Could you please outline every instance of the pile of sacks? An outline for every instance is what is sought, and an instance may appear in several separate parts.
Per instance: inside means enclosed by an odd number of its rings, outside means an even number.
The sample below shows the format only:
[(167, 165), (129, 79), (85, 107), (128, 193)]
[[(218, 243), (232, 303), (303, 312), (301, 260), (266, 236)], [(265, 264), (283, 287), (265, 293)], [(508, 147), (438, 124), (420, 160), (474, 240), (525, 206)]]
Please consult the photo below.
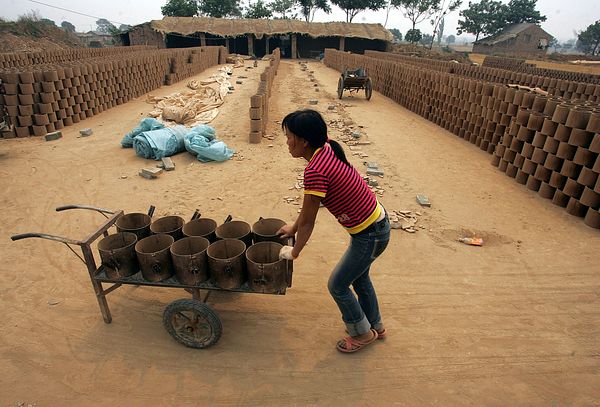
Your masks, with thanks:
[(133, 148), (138, 156), (145, 158), (159, 160), (187, 150), (201, 162), (218, 161), (225, 161), (230, 159), (234, 152), (222, 141), (217, 140), (214, 128), (203, 124), (190, 128), (179, 125), (168, 127), (154, 118), (144, 118), (137, 127), (125, 135), (121, 142), (123, 148)]

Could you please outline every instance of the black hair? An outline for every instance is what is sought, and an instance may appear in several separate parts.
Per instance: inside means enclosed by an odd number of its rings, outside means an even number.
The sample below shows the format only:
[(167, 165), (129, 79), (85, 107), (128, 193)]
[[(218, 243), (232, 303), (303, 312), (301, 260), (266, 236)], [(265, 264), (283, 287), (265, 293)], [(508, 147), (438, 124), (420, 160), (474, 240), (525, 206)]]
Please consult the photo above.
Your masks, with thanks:
[(311, 109), (305, 109), (292, 112), (285, 116), (282, 122), (282, 129), (287, 129), (293, 134), (306, 140), (312, 148), (316, 149), (324, 146), (328, 141), (336, 157), (345, 164), (349, 165), (343, 149), (340, 144), (333, 140), (329, 140), (327, 134), (327, 126), (323, 118), (319, 112)]

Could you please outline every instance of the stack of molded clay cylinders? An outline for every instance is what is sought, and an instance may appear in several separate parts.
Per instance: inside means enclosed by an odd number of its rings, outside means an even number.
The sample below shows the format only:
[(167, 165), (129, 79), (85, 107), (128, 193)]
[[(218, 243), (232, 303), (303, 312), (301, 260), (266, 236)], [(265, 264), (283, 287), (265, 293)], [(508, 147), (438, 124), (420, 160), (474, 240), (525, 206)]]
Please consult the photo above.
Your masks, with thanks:
[(151, 91), (163, 85), (166, 81), (170, 83), (201, 72), (207, 68), (217, 64), (224, 47), (201, 47), (182, 50), (134, 51), (127, 55), (120, 51), (102, 58), (90, 58), (77, 62), (63, 62), (59, 64), (39, 64), (0, 70), (0, 76), (6, 93), (0, 97), (0, 108), (4, 106), (10, 123), (13, 127), (12, 131), (2, 133), (2, 137), (7, 138), (15, 137), (40, 136), (59, 130)]
[(270, 65), (260, 74), (260, 82), (258, 88), (257, 93), (250, 98), (250, 108), (249, 112), (250, 120), (250, 126), (249, 143), (260, 143), (262, 138), (265, 133), (268, 120), (269, 100), (273, 81), (278, 69), (280, 58), (280, 51), (277, 47), (271, 56)]
[(494, 154), (492, 163), (532, 191), (537, 191), (541, 197), (551, 199), (553, 204), (564, 207), (569, 214), (584, 218), (584, 222), (591, 227), (600, 228), (600, 158), (600, 111), (591, 106), (582, 103), (576, 104), (558, 99), (536, 96), (531, 106), (527, 103), (522, 106)]

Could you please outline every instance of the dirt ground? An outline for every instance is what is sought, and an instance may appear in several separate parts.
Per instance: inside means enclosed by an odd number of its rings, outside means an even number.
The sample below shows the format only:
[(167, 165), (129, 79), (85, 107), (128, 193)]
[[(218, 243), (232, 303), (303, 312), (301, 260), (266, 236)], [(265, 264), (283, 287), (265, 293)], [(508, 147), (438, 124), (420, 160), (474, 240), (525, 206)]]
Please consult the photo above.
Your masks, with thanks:
[[(0, 217), (0, 307), (5, 310), (0, 337), (0, 406), (32, 405), (39, 406), (265, 406), (463, 406), (600, 406), (600, 233), (490, 166), (491, 156), (377, 93), (367, 102), (361, 94), (338, 101), (335, 97), (338, 73), (314, 61), (309, 62), (321, 91), (316, 92), (297, 62), (281, 61), (270, 104), (269, 133), (276, 137), (256, 145), (247, 144), (249, 100), (265, 62), (256, 70), (236, 69), (235, 74), (249, 76), (226, 101), (213, 124), (218, 136), (243, 157), (223, 163), (202, 164), (186, 152), (175, 156), (176, 170), (149, 181), (136, 175), (141, 168), (155, 164), (121, 148), (119, 141), (151, 108), (142, 97), (63, 130), (63, 138), (50, 143), (38, 138), (0, 141), (1, 208)], [(327, 277), (348, 244), (348, 236), (325, 209), (320, 212), (313, 237), (295, 264), (293, 287), (283, 296), (212, 292), (209, 303), (219, 315), (225, 328), (221, 340), (211, 348), (196, 351), (177, 344), (162, 327), (162, 312), (171, 301), (190, 296), (182, 290), (124, 286), (107, 296), (114, 322), (104, 324), (84, 265), (63, 245), (38, 238), (13, 242), (8, 238), (15, 233), (42, 232), (82, 239), (105, 219), (96, 213), (80, 210), (57, 213), (54, 208), (72, 202), (139, 213), (154, 203), (157, 216), (176, 213), (188, 218), (198, 207), (204, 216), (221, 221), (229, 214), (252, 223), (262, 215), (294, 221), (298, 208), (282, 198), (301, 193), (291, 189), (306, 162), (290, 158), (278, 123), (287, 112), (306, 106), (311, 98), (320, 99), (316, 107), (328, 120), (351, 119), (371, 144), (361, 149), (384, 170), (382, 203), (390, 210), (420, 210), (420, 228), (415, 235), (393, 229), (390, 246), (371, 270), (389, 337), (354, 355), (339, 354), (334, 344), (345, 334), (338, 310), (326, 290)], [(465, 246), (456, 240), (465, 235), (482, 236), (484, 247)], [(184, 89), (186, 81), (154, 91), (154, 96)], [(432, 208), (422, 208), (414, 201), (418, 192), (430, 197)], [(354, 165), (364, 172), (363, 160), (345, 149)], [(93, 128), (92, 137), (77, 138), (80, 128)], [(217, 71), (215, 66), (195, 78), (202, 79)], [(330, 137), (338, 137), (341, 131), (333, 126)]]

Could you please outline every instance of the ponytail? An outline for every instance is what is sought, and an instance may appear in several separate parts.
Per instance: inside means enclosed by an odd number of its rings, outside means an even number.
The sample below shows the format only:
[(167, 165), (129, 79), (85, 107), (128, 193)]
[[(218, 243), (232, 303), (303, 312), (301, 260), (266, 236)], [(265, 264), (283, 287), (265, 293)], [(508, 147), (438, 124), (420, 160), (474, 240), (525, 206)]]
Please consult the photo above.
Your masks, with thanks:
[(336, 157), (345, 164), (350, 166), (343, 149), (341, 145), (337, 142), (329, 139), (327, 135), (327, 126), (323, 118), (319, 112), (311, 109), (305, 109), (292, 112), (285, 116), (282, 122), (282, 129), (288, 129), (291, 133), (308, 141), (309, 145), (315, 149), (323, 147), (328, 141)]
[(345, 153), (341, 145), (336, 141), (329, 139), (328, 141), (333, 151), (335, 156), (346, 165), (350, 166), (350, 164), (347, 160)]

